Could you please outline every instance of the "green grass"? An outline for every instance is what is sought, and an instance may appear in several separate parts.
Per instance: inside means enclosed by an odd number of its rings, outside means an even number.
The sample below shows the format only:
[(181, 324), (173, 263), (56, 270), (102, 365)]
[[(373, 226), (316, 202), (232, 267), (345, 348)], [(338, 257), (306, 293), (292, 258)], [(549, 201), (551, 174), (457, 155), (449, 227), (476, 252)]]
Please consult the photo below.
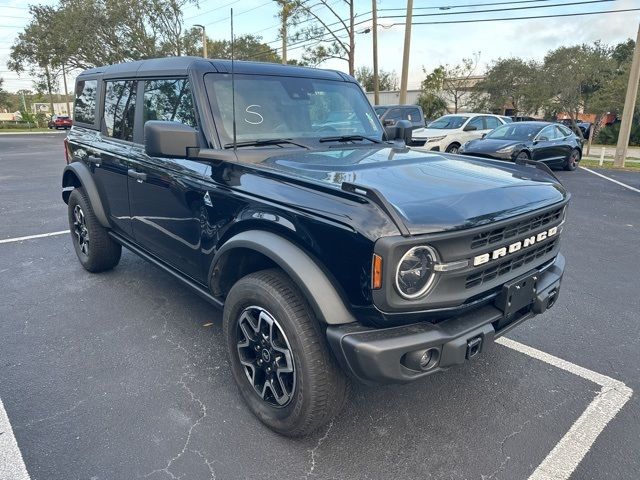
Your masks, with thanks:
[(592, 168), (600, 168), (616, 170), (631, 171), (640, 171), (640, 162), (633, 162), (627, 161), (624, 168), (613, 167), (613, 160), (605, 160), (602, 166), (599, 166), (599, 159), (588, 158), (584, 158), (580, 161), (580, 165), (585, 167)]
[(60, 130), (51, 130), (45, 127), (46, 128), (35, 128), (35, 127), (30, 129), (26, 128), (1, 128), (0, 126), (0, 134), (4, 133), (7, 134), (13, 133), (36, 132), (55, 132)]

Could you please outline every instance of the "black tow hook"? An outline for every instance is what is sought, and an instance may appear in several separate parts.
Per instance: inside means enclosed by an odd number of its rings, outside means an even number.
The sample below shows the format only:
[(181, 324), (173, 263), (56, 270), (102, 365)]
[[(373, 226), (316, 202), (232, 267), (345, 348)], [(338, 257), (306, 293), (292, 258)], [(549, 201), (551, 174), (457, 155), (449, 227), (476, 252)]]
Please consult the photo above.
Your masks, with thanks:
[(483, 340), (481, 336), (477, 336), (467, 341), (466, 359), (472, 359), (480, 353), (482, 345)]

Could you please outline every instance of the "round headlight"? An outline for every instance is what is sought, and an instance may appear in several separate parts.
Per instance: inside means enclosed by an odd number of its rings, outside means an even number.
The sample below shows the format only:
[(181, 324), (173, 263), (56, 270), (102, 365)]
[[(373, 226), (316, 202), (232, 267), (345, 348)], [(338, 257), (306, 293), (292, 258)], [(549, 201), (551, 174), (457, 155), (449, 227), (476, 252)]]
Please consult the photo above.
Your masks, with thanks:
[(419, 246), (411, 248), (406, 254), (405, 252), (398, 265), (396, 273), (396, 286), (399, 293), (404, 297), (408, 299), (415, 299), (425, 294), (432, 285), (435, 279), (434, 265), (437, 261), (437, 257), (435, 252), (430, 246)]

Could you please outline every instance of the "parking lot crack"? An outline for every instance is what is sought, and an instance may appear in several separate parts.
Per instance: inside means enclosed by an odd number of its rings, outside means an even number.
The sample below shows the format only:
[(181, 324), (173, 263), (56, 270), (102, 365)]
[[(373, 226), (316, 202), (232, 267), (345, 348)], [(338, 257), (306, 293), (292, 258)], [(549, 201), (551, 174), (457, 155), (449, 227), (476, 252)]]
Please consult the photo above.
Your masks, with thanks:
[[(175, 479), (182, 478), (176, 476), (171, 470), (172, 465), (184, 455), (189, 449), (189, 447), (194, 429), (207, 417), (207, 410), (206, 405), (202, 402), (200, 398), (196, 396), (185, 380), (188, 374), (184, 373), (176, 384), (185, 390), (189, 394), (191, 401), (197, 404), (200, 410), (200, 415), (196, 420), (189, 428), (184, 442), (179, 452), (169, 460), (164, 468), (154, 470), (144, 475), (145, 478), (157, 473), (166, 473), (170, 478)], [(210, 461), (206, 460), (204, 456), (200, 454), (212, 474), (213, 474), (212, 466)]]
[(334, 422), (333, 419), (329, 424), (323, 436), (319, 438), (317, 443), (315, 447), (309, 450), (310, 454), (310, 462), (311, 462), (309, 470), (306, 471), (305, 477), (306, 479), (313, 474), (317, 463), (316, 460), (316, 455), (319, 448), (322, 444), (328, 437), (333, 426)]
[(197, 450), (191, 450), (192, 452), (196, 454), (204, 461), (208, 468), (211, 475), (211, 477), (210, 475), (211, 480), (216, 480), (216, 477), (215, 472), (213, 468), (213, 462), (208, 459), (201, 451)]
[(24, 429), (28, 428), (36, 424), (56, 419), (60, 417), (65, 416), (69, 414), (75, 410), (86, 401), (81, 399), (80, 401), (76, 402), (73, 406), (67, 409), (53, 413), (53, 414), (46, 417), (41, 418), (32, 420), (28, 422), (23, 425), (14, 427), (17, 429), (20, 428)]

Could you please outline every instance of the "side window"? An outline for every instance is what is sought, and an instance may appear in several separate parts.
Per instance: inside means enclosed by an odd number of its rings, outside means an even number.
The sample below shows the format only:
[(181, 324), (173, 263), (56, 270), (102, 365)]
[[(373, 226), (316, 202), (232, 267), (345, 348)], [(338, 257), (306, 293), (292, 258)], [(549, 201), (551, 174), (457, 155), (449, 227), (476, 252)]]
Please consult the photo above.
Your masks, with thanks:
[(568, 136), (571, 135), (572, 132), (567, 127), (563, 126), (556, 126), (556, 127), (560, 132), (560, 137), (563, 138)]
[(188, 80), (184, 79), (166, 79), (162, 80), (145, 81), (144, 94), (144, 104), (143, 115), (144, 121), (153, 120), (176, 121), (190, 126), (195, 128), (197, 126), (196, 121), (192, 95)]
[(557, 134), (556, 133), (555, 128), (552, 126), (548, 126), (541, 130), (538, 136), (539, 137), (545, 137), (549, 140), (553, 140), (555, 139)]
[(501, 125), (501, 122), (497, 119), (499, 118), (487, 116), (485, 119), (486, 129), (492, 129), (496, 128)]
[(468, 126), (475, 126), (477, 130), (482, 130), (484, 129), (483, 124), (483, 118), (482, 116), (478, 116), (473, 118), (469, 121)]
[(105, 100), (104, 109), (104, 126), (106, 131), (106, 135), (110, 137), (128, 141), (133, 141), (136, 95), (136, 81), (126, 80), (128, 81), (110, 81), (106, 82)]
[(412, 122), (420, 122), (421, 118), (419, 110), (416, 108), (413, 108), (405, 110), (406, 114), (406, 119)]
[(385, 120), (400, 120), (402, 115), (400, 109), (398, 108), (394, 108), (385, 116)]
[(76, 83), (74, 110), (74, 121), (82, 123), (91, 124), (95, 124), (96, 108), (97, 80), (81, 80)]

